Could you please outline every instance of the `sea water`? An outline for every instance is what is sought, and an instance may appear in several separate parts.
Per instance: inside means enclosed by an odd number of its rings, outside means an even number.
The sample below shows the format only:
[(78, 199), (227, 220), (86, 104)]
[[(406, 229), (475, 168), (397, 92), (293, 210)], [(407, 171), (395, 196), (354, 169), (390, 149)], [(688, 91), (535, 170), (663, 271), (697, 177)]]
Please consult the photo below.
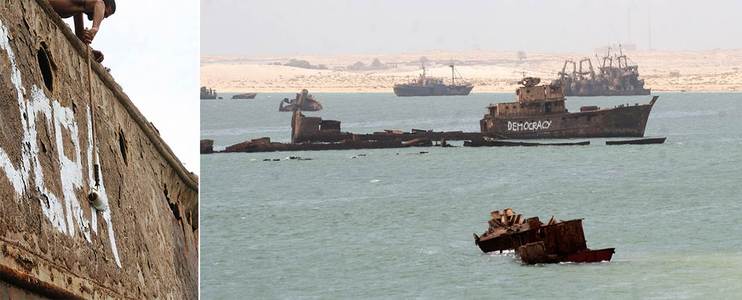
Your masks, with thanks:
[[(661, 93), (647, 124), (646, 136), (667, 136), (666, 144), (606, 146), (603, 139), (591, 139), (592, 145), (568, 147), (424, 148), (294, 152), (215, 154), (201, 156), (201, 293), (205, 299), (384, 298), (514, 298), (539, 299), (568, 298), (638, 298), (663, 299), (742, 298), (742, 93)], [(477, 131), (487, 104), (513, 100), (512, 94), (473, 94), (469, 96), (398, 98), (391, 94), (315, 94), (326, 109), (305, 114), (342, 121), (342, 130), (365, 133), (387, 129), (423, 129)], [(589, 264), (522, 265), (512, 253), (484, 254), (474, 245), (472, 233), (485, 232), (490, 211), (509, 207), (529, 217), (569, 219), (582, 218), (588, 247), (595, 249), (616, 247), (612, 262)], [(291, 114), (277, 111), (280, 100), (291, 94), (259, 94), (255, 100), (214, 100), (201, 102), (201, 137), (215, 140), (217, 150), (244, 140), (267, 136), (276, 141), (289, 141)], [(612, 106), (649, 102), (650, 96), (568, 98), (568, 110), (577, 112), (582, 105)], [(300, 156), (311, 160), (287, 160), (288, 156)]]

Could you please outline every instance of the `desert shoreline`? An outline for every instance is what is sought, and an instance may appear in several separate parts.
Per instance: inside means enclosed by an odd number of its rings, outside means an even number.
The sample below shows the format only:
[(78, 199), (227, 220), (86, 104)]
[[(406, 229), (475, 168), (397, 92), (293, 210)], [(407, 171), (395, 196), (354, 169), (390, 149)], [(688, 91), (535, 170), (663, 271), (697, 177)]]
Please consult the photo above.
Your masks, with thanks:
[[(393, 84), (408, 82), (421, 74), (420, 59), (426, 60), (427, 76), (443, 78), (450, 83), (451, 71), (448, 65), (452, 63), (456, 65), (457, 79), (469, 82), (475, 86), (473, 93), (512, 93), (523, 76), (540, 77), (545, 84), (557, 78), (567, 58), (576, 62), (586, 57), (592, 58), (593, 68), (596, 72), (598, 68), (595, 56), (576, 53), (529, 53), (489, 51), (470, 51), (466, 52), (428, 52), (401, 54), (368, 54), (348, 55), (251, 57), (237, 56), (217, 56), (203, 55), (201, 59), (201, 84), (223, 93), (295, 93), (305, 88), (314, 93), (392, 93)], [(742, 49), (725, 50), (685, 51), (626, 51), (631, 63), (639, 66), (640, 78), (645, 80), (645, 86), (655, 92), (742, 92)], [(304, 67), (286, 66), (291, 60), (304, 63)]]

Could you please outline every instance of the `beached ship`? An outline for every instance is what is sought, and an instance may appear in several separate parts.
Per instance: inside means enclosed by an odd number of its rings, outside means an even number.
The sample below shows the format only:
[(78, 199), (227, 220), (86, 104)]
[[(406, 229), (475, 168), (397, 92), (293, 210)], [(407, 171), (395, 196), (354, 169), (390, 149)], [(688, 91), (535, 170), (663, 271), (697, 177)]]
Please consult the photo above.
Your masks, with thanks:
[[(649, 95), (652, 90), (644, 88), (645, 81), (639, 78), (638, 65), (629, 63), (629, 59), (619, 47), (619, 54), (611, 57), (610, 48), (607, 55), (599, 59), (600, 65), (597, 74), (594, 69), (590, 58), (584, 58), (577, 63), (571, 60), (566, 60), (557, 80), (560, 82), (566, 96), (616, 96), (639, 95)], [(568, 70), (571, 65), (571, 71)]]
[(396, 96), (402, 97), (413, 96), (440, 96), (463, 95), (468, 95), (473, 88), (473, 85), (462, 81), (458, 83), (456, 81), (456, 73), (454, 65), (448, 65), (451, 69), (451, 84), (445, 84), (442, 78), (426, 77), (426, 70), (424, 66), (422, 68), (423, 71), (417, 79), (411, 82), (402, 84), (396, 84), (393, 89)]
[(620, 105), (613, 108), (600, 108), (596, 106), (582, 106), (579, 112), (569, 112), (565, 105), (565, 96), (561, 85), (557, 82), (550, 85), (538, 85), (541, 79), (530, 77), (521, 82), (522, 86), (516, 90), (517, 102), (501, 103), (490, 105), (480, 124), (482, 134), (491, 138), (506, 139), (563, 138), (633, 137), (643, 137), (649, 114), (659, 96), (654, 96), (649, 104)]
[(209, 100), (218, 98), (217, 97), (217, 94), (216, 90), (203, 86), (200, 89), (200, 99), (205, 99)]

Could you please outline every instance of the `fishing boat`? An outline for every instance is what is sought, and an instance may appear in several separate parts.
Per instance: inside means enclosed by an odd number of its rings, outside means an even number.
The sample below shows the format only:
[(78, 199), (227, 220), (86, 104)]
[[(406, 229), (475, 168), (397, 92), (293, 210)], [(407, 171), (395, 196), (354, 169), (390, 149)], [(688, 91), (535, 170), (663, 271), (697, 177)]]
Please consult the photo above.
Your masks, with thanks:
[(441, 96), (464, 95), (469, 95), (469, 94), (473, 88), (472, 84), (460, 81), (457, 84), (455, 75), (456, 73), (455, 68), (453, 64), (449, 65), (451, 69), (451, 84), (445, 84), (442, 78), (426, 77), (426, 69), (424, 65), (422, 67), (422, 72), (418, 78), (412, 82), (400, 84), (395, 84), (393, 89), (396, 96), (402, 97), (417, 96)]

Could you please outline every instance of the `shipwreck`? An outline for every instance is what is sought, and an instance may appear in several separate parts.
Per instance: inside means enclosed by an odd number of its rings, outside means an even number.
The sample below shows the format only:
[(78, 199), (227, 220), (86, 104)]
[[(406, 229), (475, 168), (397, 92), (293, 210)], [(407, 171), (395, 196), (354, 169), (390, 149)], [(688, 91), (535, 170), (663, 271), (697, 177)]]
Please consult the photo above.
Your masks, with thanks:
[(501, 252), (510, 250), (515, 251), (524, 264), (571, 262), (586, 263), (593, 262), (610, 261), (615, 252), (615, 248), (609, 248), (593, 250), (587, 248), (581, 219), (560, 221), (553, 217), (545, 224), (540, 221), (538, 217), (525, 218), (520, 214), (515, 213), (512, 209), (508, 208), (501, 211), (497, 210), (492, 212), (487, 231), (480, 235), (474, 234), (475, 244), (485, 253), (497, 251)]
[(485, 136), (500, 139), (574, 138), (635, 137), (643, 137), (648, 119), (652, 108), (659, 97), (654, 95), (649, 104), (621, 105), (611, 108), (600, 108), (596, 106), (582, 106), (579, 112), (569, 112), (564, 104), (566, 100), (562, 86), (558, 82), (547, 85), (539, 85), (540, 78), (527, 77), (523, 79), (520, 86), (516, 91), (517, 101), (490, 105), (488, 111), (480, 122), (481, 133)]
[(321, 103), (315, 99), (313, 95), (309, 94), (308, 89), (303, 89), (301, 93), (297, 93), (294, 99), (289, 100), (288, 98), (284, 98), (279, 105), (279, 111), (282, 112), (307, 111), (319, 111), (323, 109)]

